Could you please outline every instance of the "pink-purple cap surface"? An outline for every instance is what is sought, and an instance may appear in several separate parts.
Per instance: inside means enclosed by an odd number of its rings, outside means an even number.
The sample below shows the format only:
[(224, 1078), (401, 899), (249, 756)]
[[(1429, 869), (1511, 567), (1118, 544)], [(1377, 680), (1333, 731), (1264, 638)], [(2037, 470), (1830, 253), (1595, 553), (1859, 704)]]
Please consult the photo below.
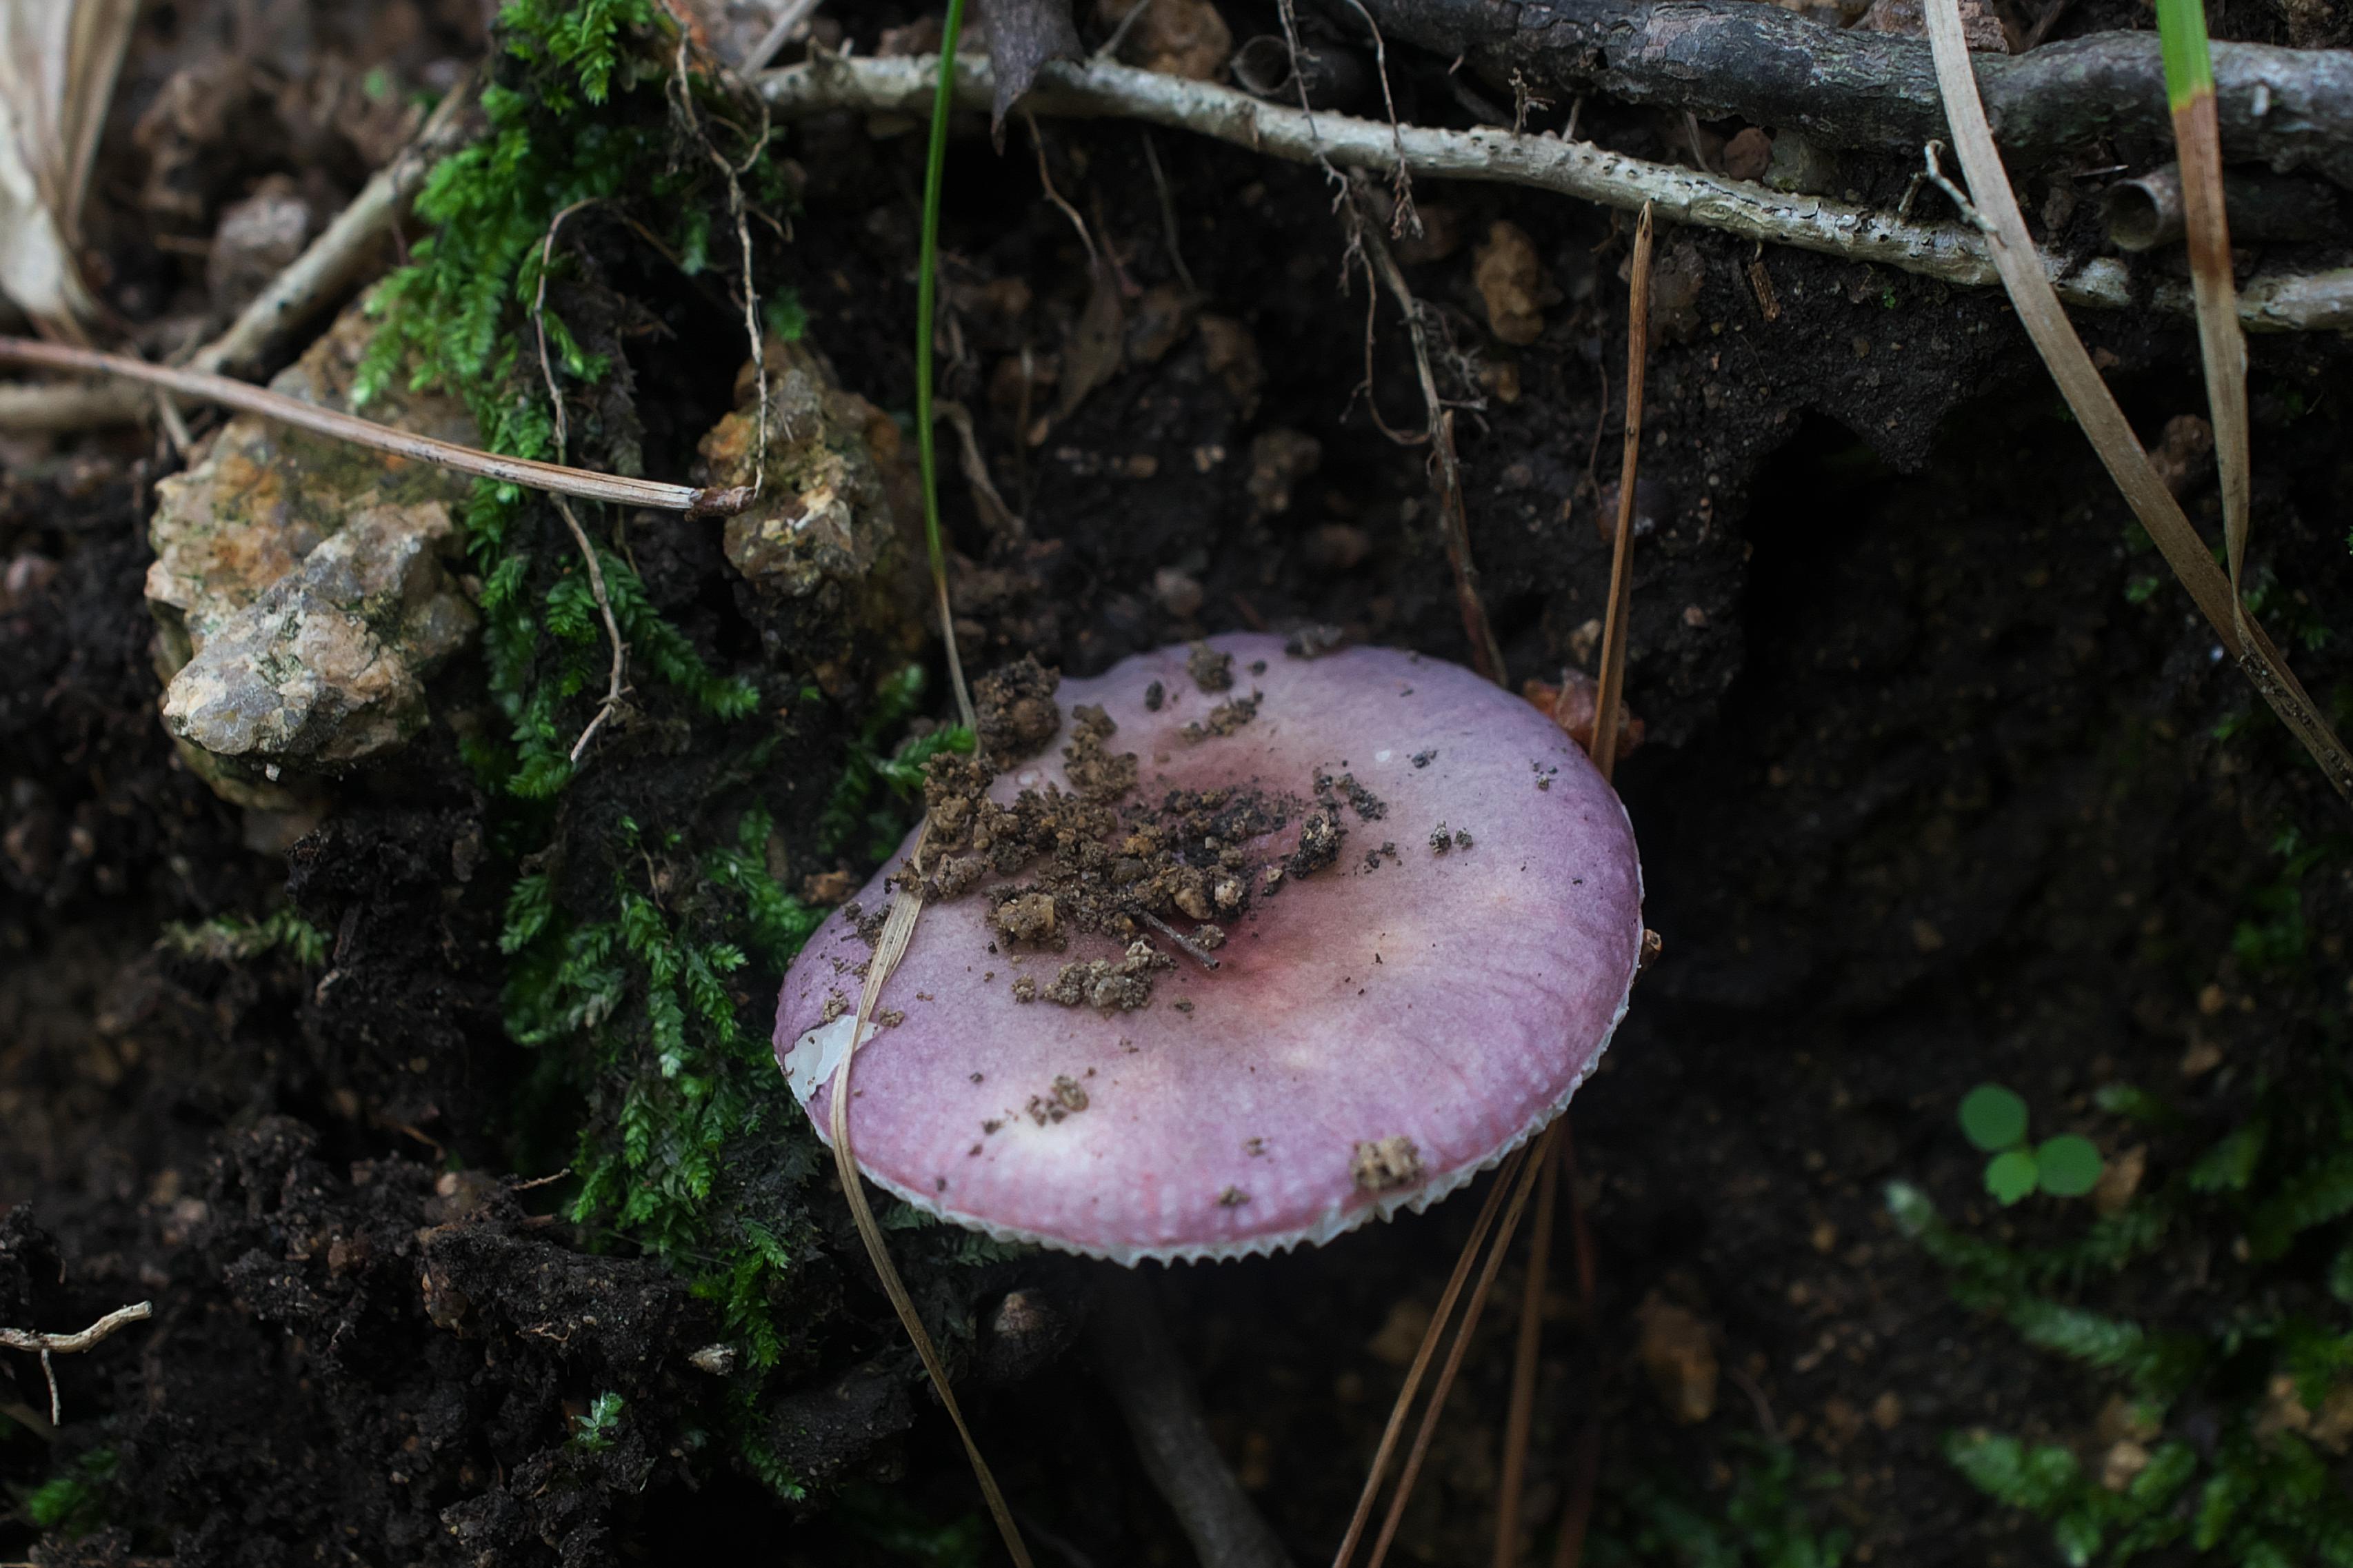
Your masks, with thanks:
[[(1442, 1198), (1547, 1123), (1594, 1066), (1625, 1007), (1641, 951), (1641, 877), (1632, 831), (1616, 794), (1543, 712), (1456, 665), (1388, 649), (1359, 648), (1301, 659), (1274, 637), (1236, 634), (1210, 639), (1232, 658), (1233, 691), (1205, 694), (1187, 672), (1187, 647), (1161, 648), (1059, 689), (1064, 731), (995, 781), (993, 799), (1066, 783), (1061, 756), (1074, 704), (1099, 704), (1117, 727), (1105, 750), (1138, 755), (1141, 799), (1173, 788), (1252, 787), (1299, 803), (1316, 794), (1318, 775), (1352, 775), (1364, 798), (1338, 814), (1347, 834), (1336, 862), (1284, 882), (1230, 922), (1213, 973), (1155, 938), (1176, 966), (1158, 973), (1148, 1006), (1128, 1012), (1016, 998), (1018, 979), (1044, 991), (1068, 962), (1121, 958), (1125, 940), (1076, 934), (1064, 951), (1016, 952), (999, 942), (985, 889), (927, 904), (883, 994), (855, 1065), (849, 1125), (856, 1159), (871, 1179), (921, 1209), (995, 1236), (1131, 1263), (1244, 1256), (1326, 1240), (1373, 1217)], [(845, 908), (824, 922), (786, 976), (776, 1035), (778, 1058), (821, 1136), (870, 952)], [(1214, 705), (1261, 692), (1257, 715), (1230, 734), (1187, 738)], [(869, 912), (883, 910), (911, 839), (854, 900)], [(1294, 847), (1303, 812), (1258, 847), (1276, 857)]]

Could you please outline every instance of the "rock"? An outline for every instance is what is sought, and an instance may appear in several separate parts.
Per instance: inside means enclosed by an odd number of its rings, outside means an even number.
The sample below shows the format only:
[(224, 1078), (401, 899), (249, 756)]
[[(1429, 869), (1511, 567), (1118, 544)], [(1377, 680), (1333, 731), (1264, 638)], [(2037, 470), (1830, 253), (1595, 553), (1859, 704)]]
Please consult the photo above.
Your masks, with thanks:
[(1719, 1368), (1707, 1325), (1691, 1310), (1670, 1302), (1653, 1290), (1636, 1310), (1641, 1334), (1636, 1354), (1665, 1407), (1678, 1419), (1690, 1424), (1704, 1421), (1713, 1413)]
[[(187, 472), (158, 482), (145, 595), (158, 627), (154, 660), (166, 683), (164, 717), (186, 760), (219, 795), (240, 805), (286, 808), (298, 797), (272, 771), (311, 773), (345, 767), (399, 747), (426, 721), (422, 680), (470, 638), (476, 616), (443, 563), (459, 552), (452, 518), (471, 482), (436, 468), (240, 416), (217, 431)], [(324, 406), (350, 410), (353, 380), (374, 329), (356, 307), (270, 384), (275, 391)], [(364, 409), (368, 417), (422, 434), (473, 445), (477, 435), (463, 407), (450, 397), (388, 391)]]
[[(1156, 0), (1128, 31), (1119, 52), (1123, 61), (1155, 73), (1212, 81), (1222, 74), (1233, 47), (1229, 28), (1208, 0)], [(1106, 34), (1119, 26), (1142, 0), (1095, 0), (1095, 22)]]
[(1485, 309), (1491, 331), (1499, 341), (1519, 347), (1534, 342), (1544, 330), (1543, 307), (1558, 300), (1558, 291), (1551, 286), (1531, 239), (1521, 228), (1503, 219), (1492, 223), (1487, 239), (1474, 250), (1473, 280)]
[[(770, 401), (767, 445), (759, 470), (764, 493), (751, 507), (726, 521), (722, 542), (728, 561), (764, 598), (805, 601), (849, 592), (866, 610), (856, 618), (916, 623), (911, 567), (921, 561), (921, 501), (896, 424), (874, 405), (838, 385), (829, 367), (811, 347), (772, 337), (764, 347)], [(703, 437), (698, 447), (713, 485), (751, 485), (756, 474), (752, 450), (757, 433), (756, 384), (748, 363), (738, 378), (736, 408)]]
[(241, 310), (301, 254), (316, 226), (316, 212), (291, 178), (281, 174), (265, 177), (248, 197), (226, 207), (216, 228), (206, 269), (214, 309), (227, 313)]
[(1828, 194), (1835, 188), (1839, 176), (1838, 163), (1832, 152), (1792, 131), (1784, 130), (1773, 138), (1764, 182), (1769, 188), (1786, 193)]
[(472, 605), (458, 592), (440, 557), (456, 550), (456, 531), (445, 505), (432, 502), (364, 508), (248, 605), (218, 624), (167, 689), (162, 712), (171, 733), (216, 757), (257, 764), (265, 772), (292, 766), (312, 771), (343, 766), (395, 750), (423, 728), (427, 719), (423, 680), (470, 640), (478, 624)]
[(1762, 177), (1771, 162), (1773, 144), (1772, 137), (1761, 128), (1749, 126), (1736, 133), (1725, 144), (1723, 154), (1723, 167), (1726, 175), (1734, 180), (1755, 181)]

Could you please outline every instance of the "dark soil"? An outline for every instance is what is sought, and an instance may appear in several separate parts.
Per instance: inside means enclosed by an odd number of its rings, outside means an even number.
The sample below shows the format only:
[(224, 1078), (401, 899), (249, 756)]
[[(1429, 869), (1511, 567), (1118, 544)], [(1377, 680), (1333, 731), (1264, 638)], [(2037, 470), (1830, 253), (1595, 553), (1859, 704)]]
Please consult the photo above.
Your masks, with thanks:
[[(1630, 1541), (1630, 1486), (1664, 1478), (1704, 1502), (1767, 1419), (1838, 1479), (1811, 1507), (1854, 1534), (1857, 1562), (2054, 1562), (2046, 1528), (1991, 1505), (1944, 1458), (1946, 1433), (1981, 1425), (2087, 1446), (2106, 1385), (1956, 1304), (1941, 1272), (1887, 1220), (1883, 1184), (1926, 1187), (1948, 1216), (1994, 1237), (2050, 1238), (2077, 1222), (2053, 1205), (1999, 1211), (1952, 1108), (1992, 1079), (2116, 1153), (2131, 1138), (2089, 1093), (2113, 1080), (2179, 1095), (2221, 1131), (2343, 1011), (2343, 919), (2353, 911), (2341, 862), (2306, 892), (2304, 980), (2268, 986), (2233, 936), (2274, 879), (2278, 837), (2343, 831), (2342, 807), (2254, 700), (2160, 571), (2005, 307), (1906, 275), (1676, 231), (1660, 265), (1680, 280), (1652, 343), (1628, 696), (1647, 726), (1619, 782), (1644, 847), (1647, 921), (1665, 940), (1573, 1125), (1597, 1289), (1588, 1318), (1562, 1225), (1546, 1323), (1526, 1518), (1547, 1554), (1581, 1438), (1601, 1433), (1599, 1532)], [(791, 1342), (757, 1408), (739, 1408), (730, 1331), (688, 1279), (618, 1237), (556, 1217), (578, 1111), (558, 1063), (512, 1045), (501, 1024), (504, 882), (492, 869), (512, 848), (459, 756), (480, 672), (454, 669), (437, 690), (437, 725), (322, 822), (278, 820), (219, 803), (175, 756), (157, 715), (142, 592), (150, 487), (176, 459), (135, 431), (47, 444), (10, 438), (0, 477), (0, 1326), (63, 1330), (151, 1298), (157, 1314), (103, 1347), (58, 1363), (65, 1426), (31, 1357), (0, 1352), (0, 1559), (210, 1563), (656, 1562), (750, 1546), (792, 1563), (994, 1561), (948, 1426), (777, 1085), (762, 1200), (791, 1217)], [(943, 388), (971, 410), (1018, 535), (984, 517), (945, 458), (944, 498), (963, 658), (976, 671), (1036, 661), (1092, 674), (1125, 654), (1231, 628), (1341, 633), (1468, 661), (1422, 452), (1414, 370), (1393, 309), (1377, 310), (1366, 385), (1366, 283), (1314, 171), (1153, 132), (1175, 227), (1134, 124), (1040, 122), (1056, 185), (1085, 216), (1127, 284), (1121, 364), (1031, 441), (1059, 406), (1096, 279), (1066, 216), (1041, 198), (1025, 127), (1001, 157), (963, 126), (948, 166)], [(1458, 411), (1473, 554), (1513, 678), (1588, 667), (1608, 584), (1604, 490), (1623, 425), (1623, 221), (1550, 196), (1429, 183), (1416, 193), (1433, 234), (1406, 271), (1445, 339), (1440, 374)], [(1241, 1481), (1303, 1563), (1329, 1556), (1409, 1353), (1468, 1230), (1482, 1184), (1429, 1215), (1356, 1233), (1318, 1252), (1157, 1276)], [(1188, 1561), (1175, 1521), (1145, 1479), (1109, 1398), (1071, 1352), (1092, 1298), (1075, 1261), (902, 1232), (922, 1307), (955, 1348), (959, 1394), (1041, 1559), (1095, 1564)], [(186, 61), (233, 56), (203, 5), (151, 8), (106, 142), (93, 234), (111, 308), (159, 340), (205, 308), (202, 269), (157, 237), (209, 235), (218, 206), (270, 173), (322, 182), (331, 210), (379, 155), (347, 132), (307, 139), (290, 97), (237, 94), (226, 126), (133, 142), (165, 79)], [(2254, 563), (2306, 684), (2343, 705), (2353, 675), (2353, 371), (2340, 342), (2260, 339), (2255, 344)], [(846, 385), (892, 411), (910, 405), (919, 138), (840, 115), (789, 130), (783, 145), (809, 177), (785, 261), (810, 329)], [(795, 690), (813, 667), (841, 710), (810, 703), (768, 763), (779, 844), (797, 873), (876, 671), (733, 581), (716, 545), (688, 524), (632, 525), (655, 604), (713, 658)], [(725, 313), (613, 239), (599, 289), (643, 295), (659, 329), (611, 341), (631, 370), (649, 472), (681, 473), (741, 353)], [(1398, 1555), (1436, 1564), (1484, 1561), (1522, 1262), (1505, 1266), (1407, 1516)], [(624, 817), (690, 823), (745, 786), (726, 753), (667, 731), (593, 765), (564, 798), (563, 842), (608, 838)], [(433, 81), (480, 50), (471, 7), (384, 7), (402, 18), (353, 37), (337, 7), (288, 6), (316, 25), (269, 58), (311, 81), (328, 55)], [(2082, 321), (2144, 437), (2204, 411), (2187, 324), (2137, 314)], [(1532, 238), (1557, 300), (1521, 347), (1495, 341), (1472, 278), (1472, 247), (1500, 219)], [(1704, 1421), (1678, 1421), (1644, 1374), (1645, 1310), (1665, 1303), (1702, 1322), (1726, 1373)], [(158, 942), (166, 926), (296, 910), (328, 939), (319, 962)], [(2231, 1236), (2184, 1231), (2145, 1307), (2219, 1323)], [(111, 1474), (79, 1547), (35, 1531), (22, 1500), (58, 1474)], [(1002, 683), (986, 734), (1008, 757), (1042, 731), (1027, 671)], [(1409, 59), (1407, 112), (1460, 121), (1440, 61)], [(1666, 155), (1651, 121), (1590, 105), (1587, 129), (1624, 152)], [(735, 978), (746, 1027), (765, 1037), (776, 976)], [(549, 866), (561, 900), (602, 898), (601, 864)], [(800, 1495), (780, 1499), (736, 1456), (746, 1430)], [(1264, 6), (1228, 5), (1238, 37), (1262, 30)], [(2211, 481), (2185, 493), (2193, 518), (2219, 517)], [(1858, 176), (1892, 205), (1902, 169)], [(860, 53), (898, 11), (858, 19)]]

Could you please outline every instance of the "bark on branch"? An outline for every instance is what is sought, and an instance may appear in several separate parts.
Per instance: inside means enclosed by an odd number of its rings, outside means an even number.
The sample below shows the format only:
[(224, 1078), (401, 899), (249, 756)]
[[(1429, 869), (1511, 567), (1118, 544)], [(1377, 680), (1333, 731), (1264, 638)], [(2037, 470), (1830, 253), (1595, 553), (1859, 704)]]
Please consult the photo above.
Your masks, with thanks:
[[(1623, 156), (1584, 143), (1490, 128), (1461, 132), (1383, 123), (1272, 105), (1229, 89), (1113, 65), (1052, 62), (1044, 68), (1023, 104), (1039, 114), (1126, 118), (1208, 135), (1267, 155), (1391, 174), (1401, 153), (1414, 176), (1517, 184), (1633, 212), (1652, 203), (1661, 220), (1715, 229), (1745, 238), (1884, 265), (1974, 289), (1998, 285), (2000, 276), (1978, 233), (1957, 223), (1929, 224), (1811, 195), (1785, 195), (1757, 184)], [(827, 58), (759, 78), (759, 89), (779, 116), (804, 115), (831, 110), (928, 114), (937, 62), (928, 58)], [(2256, 277), (2240, 293), (2241, 320), (2249, 330), (2353, 330), (2353, 268), (2313, 274)], [(2142, 281), (2123, 261), (2099, 258), (2052, 281), (2070, 305), (2111, 309), (2147, 307), (2187, 316), (2193, 304), (2186, 283)], [(986, 61), (959, 61), (955, 100), (960, 108), (987, 109), (992, 82)]]
[[(1926, 39), (1835, 28), (1780, 6), (1737, 0), (1362, 0), (1387, 36), (1457, 58), (1500, 84), (1516, 73), (1532, 83), (1800, 131), (1827, 142), (1907, 154), (1947, 132)], [(2158, 37), (2152, 32), (2113, 32), (2044, 46), (2021, 57), (1978, 54), (1971, 59), (1999, 144), (2013, 159), (2030, 163), (2115, 137), (2172, 146)], [(2353, 187), (2353, 53), (2220, 42), (2212, 47), (2217, 103), (2225, 159), (2310, 170)]]

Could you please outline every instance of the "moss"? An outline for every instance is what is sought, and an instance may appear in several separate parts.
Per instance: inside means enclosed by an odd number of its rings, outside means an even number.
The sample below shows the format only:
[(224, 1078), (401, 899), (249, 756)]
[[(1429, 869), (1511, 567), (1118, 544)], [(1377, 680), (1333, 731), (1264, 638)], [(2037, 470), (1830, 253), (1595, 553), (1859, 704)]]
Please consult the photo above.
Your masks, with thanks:
[[(2179, 1544), (2235, 1563), (2353, 1564), (2353, 1501), (2331, 1478), (2336, 1465), (2316, 1445), (2341, 1441), (2342, 1409), (2353, 1389), (2353, 1100), (2340, 1070), (2347, 1044), (2340, 1028), (2315, 1044), (2315, 1059), (2255, 1088), (2237, 1121), (2202, 1146), (2176, 1150), (2177, 1176), (2064, 1243), (2040, 1248), (2007, 1247), (1947, 1226), (1918, 1189), (1896, 1183), (1887, 1195), (1896, 1223), (1948, 1270), (1957, 1300), (1999, 1316), (2028, 1343), (2090, 1369), (2128, 1398), (2147, 1435), (2130, 1476), (2098, 1474), (2071, 1448), (1978, 1428), (1947, 1435), (1947, 1458), (1989, 1497), (2047, 1521), (2061, 1556), (2070, 1563), (2122, 1563)], [(2137, 1312), (2172, 1295), (2164, 1278), (2136, 1278), (2131, 1267), (2154, 1258), (2168, 1232), (2237, 1234), (2235, 1277), (2221, 1280), (2228, 1313), (2147, 1321)], [(2192, 1123), (2149, 1089), (2112, 1086), (2100, 1104), (2159, 1138), (2182, 1139)], [(2103, 1311), (2067, 1299), (2109, 1278), (2126, 1311)]]
[[(600, 1245), (638, 1247), (662, 1258), (715, 1306), (744, 1359), (722, 1402), (730, 1452), (784, 1497), (801, 1490), (759, 1440), (754, 1416), (766, 1377), (786, 1358), (795, 1272), (820, 1243), (798, 1194), (818, 1170), (815, 1139), (789, 1120), (749, 972), (779, 972), (820, 918), (768, 874), (772, 819), (759, 788), (787, 731), (752, 678), (725, 670), (659, 611), (628, 558), (599, 550), (609, 601), (629, 647), (634, 723), (598, 757), (596, 801), (582, 805), (568, 749), (603, 693), (605, 628), (568, 533), (543, 497), (487, 481), (475, 487), (463, 512), (467, 544), (480, 582), (485, 677), (505, 728), (468, 737), (466, 755), (492, 802), (491, 834), (506, 874), (503, 1016), (512, 1039), (540, 1055), (518, 1121), (556, 1127), (576, 1185), (570, 1213)], [(358, 378), (361, 397), (429, 387), (461, 396), (491, 450), (631, 471), (635, 430), (586, 419), (571, 451), (557, 454), (531, 326), (543, 238), (558, 212), (594, 200), (646, 225), (691, 272), (706, 266), (713, 212), (724, 213), (725, 183), (699, 148), (683, 156), (669, 110), (675, 24), (649, 0), (511, 0), (500, 17), (501, 51), (483, 99), (487, 134), (436, 168), (417, 205), (436, 231), (374, 296), (379, 329)], [(606, 330), (589, 331), (553, 309), (544, 319), (560, 384), (575, 395), (604, 384), (599, 409), (628, 406)], [(575, 1437), (584, 1448), (609, 1439), (624, 1416), (600, 1400)], [(778, 194), (765, 167), (746, 176), (755, 193)], [(628, 1421), (664, 1421), (669, 1413), (631, 1408)], [(796, 759), (801, 769), (825, 768), (821, 749)], [(883, 727), (905, 713), (888, 700)], [(584, 508), (592, 537), (607, 531)]]

